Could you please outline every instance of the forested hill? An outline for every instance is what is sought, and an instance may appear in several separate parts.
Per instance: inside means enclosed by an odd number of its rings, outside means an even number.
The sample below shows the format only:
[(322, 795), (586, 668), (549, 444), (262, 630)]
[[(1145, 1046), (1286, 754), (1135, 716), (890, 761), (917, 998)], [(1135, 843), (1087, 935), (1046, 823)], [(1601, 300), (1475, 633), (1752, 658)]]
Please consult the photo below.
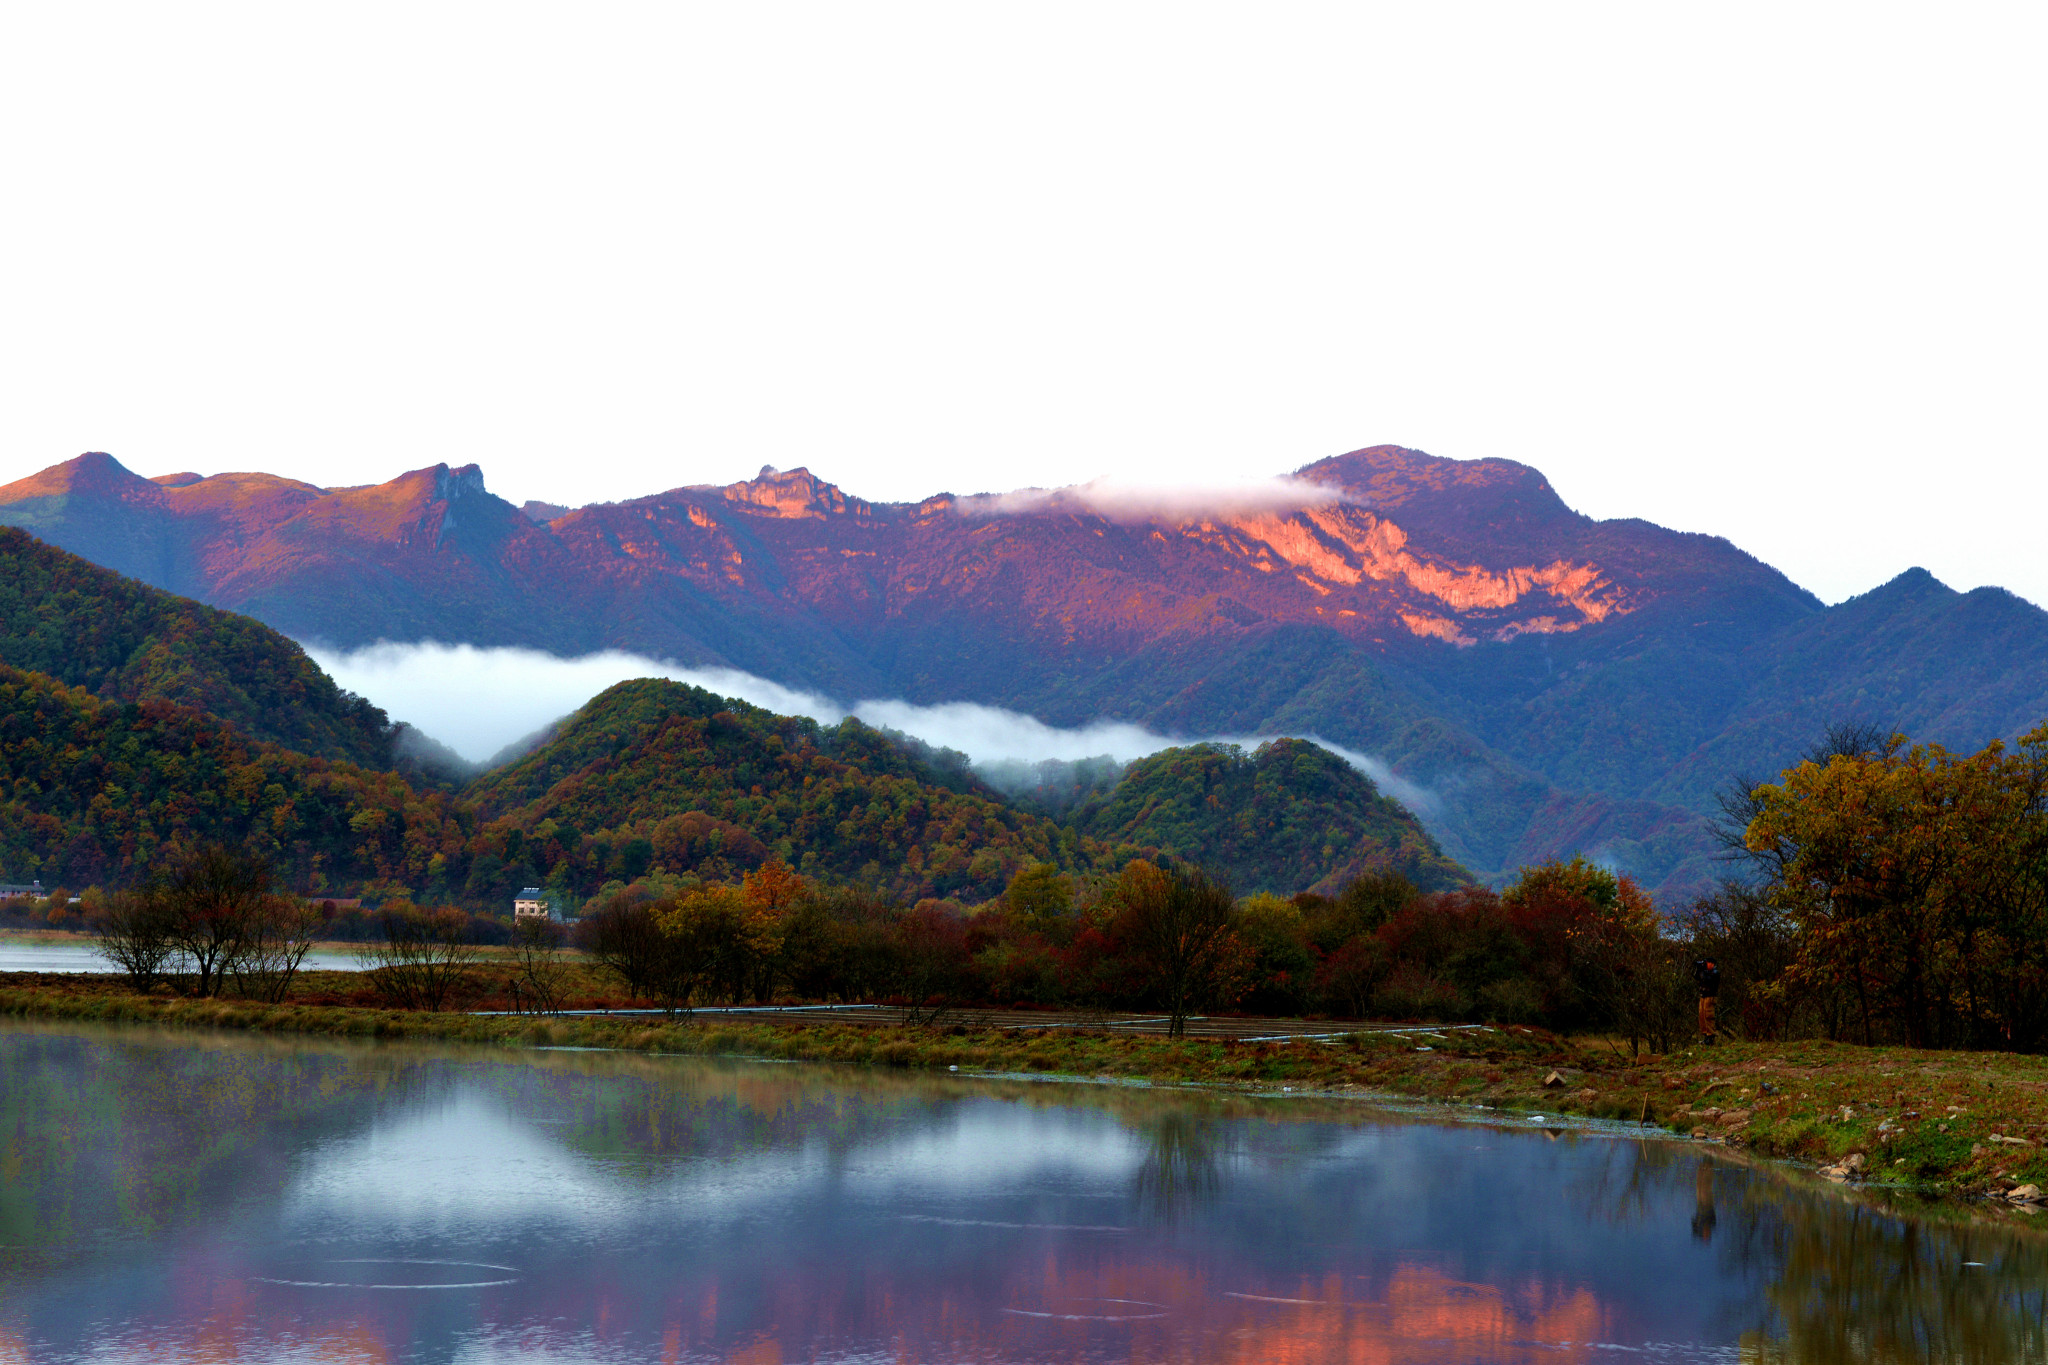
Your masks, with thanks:
[(249, 617), (212, 608), (134, 581), (49, 545), (16, 528), (0, 527), (0, 663), (42, 674), (105, 699), (130, 702), (161, 700), (203, 711), (256, 738), (271, 740), (297, 752), (379, 768), (391, 767), (393, 732), (382, 709), (339, 688), (294, 642)]
[(501, 913), (519, 886), (546, 883), (572, 902), (652, 870), (731, 880), (773, 857), (829, 882), (862, 882), (908, 902), (932, 895), (985, 902), (1029, 862), (1100, 872), (1161, 849), (1212, 866), (1245, 890), (1332, 887), (1365, 868), (1394, 867), (1428, 887), (1464, 880), (1406, 814), (1333, 756), (1300, 742), (1276, 741), (1253, 756), (1207, 746), (1154, 755), (1066, 826), (1006, 803), (965, 772), (853, 720), (827, 728), (664, 680), (625, 682), (596, 697), (540, 749), (454, 795), (420, 790), (400, 775), (307, 756), (249, 737), (219, 719), (161, 699), (113, 702), (53, 679), (0, 665), (0, 877), (73, 887), (131, 885), (174, 847), (219, 840), (270, 858), (290, 889), (305, 894), (401, 894)]
[(807, 875), (863, 882), (906, 898), (948, 896), (976, 902), (999, 894), (1015, 870), (1036, 861), (1078, 870), (1115, 865), (1116, 851), (1006, 803), (994, 792), (929, 764), (887, 736), (852, 719), (833, 727), (779, 715), (684, 684), (652, 679), (620, 683), (589, 702), (542, 748), (477, 780), (466, 791), (506, 860), (541, 878), (574, 885), (607, 878), (629, 880), (651, 867), (723, 878), (776, 856)]
[(0, 878), (71, 887), (128, 885), (153, 871), (169, 848), (216, 840), (248, 848), (273, 862), (289, 887), (307, 893), (424, 887), (460, 868), (468, 861), (471, 821), (442, 793), (421, 793), (399, 776), (298, 754), (249, 737), (218, 719), (156, 697), (138, 703), (108, 701), (45, 676), (0, 665)]
[(74, 888), (133, 884), (174, 847), (219, 840), (267, 857), (291, 889), (307, 894), (406, 894), (503, 913), (518, 886), (546, 882), (576, 902), (610, 879), (633, 879), (653, 866), (715, 878), (736, 877), (774, 856), (825, 880), (873, 883), (906, 900), (946, 894), (977, 902), (998, 894), (1018, 867), (1041, 860), (1076, 869), (1113, 865), (1110, 851), (988, 797), (925, 781), (921, 763), (879, 733), (853, 722), (828, 730), (666, 682), (623, 683), (593, 701), (548, 745), (459, 798), (418, 790), (399, 775), (306, 756), (247, 736), (216, 718), (154, 697), (137, 704), (108, 701), (48, 677), (0, 665), (0, 876)]
[(826, 880), (873, 883), (906, 900), (941, 894), (979, 902), (1000, 892), (1016, 869), (1038, 860), (1080, 870), (1129, 859), (985, 796), (923, 781), (918, 760), (857, 721), (827, 730), (664, 681), (621, 684), (590, 703), (552, 743), (459, 798), (415, 788), (401, 776), (306, 756), (249, 737), (214, 717), (154, 697), (138, 704), (107, 701), (48, 677), (0, 665), (0, 877), (73, 887), (132, 885), (174, 847), (219, 840), (270, 859), (290, 889), (306, 894), (412, 895), (503, 913), (518, 886), (545, 882), (575, 901), (655, 867), (713, 878), (736, 877), (774, 856)]
[(1407, 815), (1334, 757), (1308, 745), (1279, 741), (1252, 757), (1204, 748), (1155, 755), (1064, 824), (1005, 801), (952, 755), (850, 721), (828, 728), (665, 680), (625, 682), (596, 697), (536, 750), (455, 792), (424, 790), (381, 762), (347, 762), (350, 751), (385, 758), (389, 741), (382, 713), (340, 691), (293, 647), (258, 624), (126, 582), (11, 530), (0, 533), (0, 651), (62, 672), (59, 677), (0, 664), (0, 877), (76, 887), (133, 884), (174, 847), (219, 840), (268, 857), (291, 889), (307, 894), (402, 894), (500, 911), (520, 885), (547, 884), (573, 902), (653, 869), (730, 880), (774, 857), (824, 881), (864, 883), (907, 901), (932, 896), (984, 902), (1030, 862), (1098, 872), (1162, 850), (1214, 866), (1248, 890), (1331, 886), (1367, 867), (1394, 866), (1428, 886), (1462, 878)]
[(1365, 871), (1397, 871), (1429, 890), (1470, 881), (1405, 808), (1338, 756), (1304, 740), (1276, 739), (1249, 755), (1232, 746), (1202, 745), (1165, 750), (1133, 765), (1115, 784), (1051, 819), (1007, 801), (946, 756), (850, 720), (832, 727), (776, 714), (681, 683), (641, 679), (611, 687), (576, 714), (542, 748), (473, 782), (466, 793), (507, 871), (479, 862), (471, 880), (512, 873), (575, 887), (636, 877), (650, 868), (729, 879), (772, 855), (810, 875), (875, 885), (901, 897), (948, 896), (972, 903), (992, 897), (1026, 863), (1042, 860), (1072, 870), (1110, 870), (1134, 856), (1162, 853), (1202, 864), (1244, 891), (1334, 890)]
[(1269, 891), (1285, 895), (1309, 888), (1330, 894), (1365, 871), (1397, 871), (1425, 890), (1444, 889), (1470, 881), (1469, 875), (1446, 855), (1406, 808), (1379, 793), (1372, 779), (1329, 751), (1302, 740), (1277, 738), (1249, 754), (1234, 745), (1202, 744), (1164, 751), (1135, 763), (1115, 787), (1080, 804), (1072, 819), (1077, 831), (1108, 844), (1148, 845), (1200, 863), (1227, 878), (1238, 892)]

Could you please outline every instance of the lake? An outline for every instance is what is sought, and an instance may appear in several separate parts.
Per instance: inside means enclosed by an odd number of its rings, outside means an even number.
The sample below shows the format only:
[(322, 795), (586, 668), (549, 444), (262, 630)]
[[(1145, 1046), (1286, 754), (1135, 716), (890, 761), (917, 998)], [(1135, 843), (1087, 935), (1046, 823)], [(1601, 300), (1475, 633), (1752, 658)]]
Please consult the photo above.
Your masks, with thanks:
[(2041, 1360), (2048, 1240), (2011, 1218), (1920, 1220), (1689, 1144), (1334, 1102), (575, 1051), (525, 1053), (15, 1023), (0, 1032), (0, 1362), (169, 1361), (1295, 1362)]
[[(24, 937), (0, 937), (0, 972), (34, 972), (112, 974), (119, 970), (98, 952), (92, 942), (83, 940)], [(302, 964), (303, 970), (355, 971), (359, 968), (352, 953), (328, 949), (309, 952)]]

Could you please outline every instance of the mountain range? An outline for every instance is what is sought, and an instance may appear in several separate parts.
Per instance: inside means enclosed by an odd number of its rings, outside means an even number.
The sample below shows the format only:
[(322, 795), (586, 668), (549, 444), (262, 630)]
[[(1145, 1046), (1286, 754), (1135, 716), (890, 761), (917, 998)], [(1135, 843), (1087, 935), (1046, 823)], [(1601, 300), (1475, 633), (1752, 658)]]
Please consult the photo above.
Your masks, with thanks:
[(1240, 494), (1172, 499), (1085, 488), (867, 503), (801, 469), (581, 508), (511, 503), (488, 492), (476, 466), (421, 469), (379, 485), (327, 489), (263, 474), (137, 476), (103, 453), (85, 455), (0, 489), (0, 520), (122, 573), (331, 647), (422, 639), (535, 647), (566, 655), (617, 647), (697, 666), (722, 665), (827, 694), (998, 704), (1061, 726), (1118, 718), (1187, 737), (1228, 734), (1312, 735), (1386, 761), (1448, 856), (1485, 876), (1581, 851), (1638, 875), (1668, 900), (1701, 888), (1715, 875), (1714, 794), (1738, 774), (1773, 774), (1833, 721), (1867, 720), (1962, 749), (2014, 734), (2048, 716), (2048, 614), (1997, 588), (1956, 594), (1919, 569), (1833, 608), (1724, 539), (1574, 513), (1537, 470), (1507, 460), (1455, 461), (1382, 445), (1316, 462)]

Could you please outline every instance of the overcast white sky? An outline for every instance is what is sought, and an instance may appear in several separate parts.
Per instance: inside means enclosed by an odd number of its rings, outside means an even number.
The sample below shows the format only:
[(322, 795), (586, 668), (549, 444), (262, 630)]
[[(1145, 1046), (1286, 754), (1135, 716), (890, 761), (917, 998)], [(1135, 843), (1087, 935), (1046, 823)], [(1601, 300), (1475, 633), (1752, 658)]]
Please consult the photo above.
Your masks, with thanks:
[(876, 500), (1073, 482), (1243, 479), (1379, 441), (1536, 464), (1580, 510), (1724, 534), (1833, 601), (1921, 563), (1958, 588), (1996, 582), (2048, 603), (2046, 410), (2048, 9), (2030, 6), (1019, 4), (205, 5), (12, 4), (0, 22), (0, 480), (97, 448), (144, 473), (260, 468), (325, 484), (377, 481), (428, 463), (477, 461), (501, 495), (581, 504), (800, 464)]

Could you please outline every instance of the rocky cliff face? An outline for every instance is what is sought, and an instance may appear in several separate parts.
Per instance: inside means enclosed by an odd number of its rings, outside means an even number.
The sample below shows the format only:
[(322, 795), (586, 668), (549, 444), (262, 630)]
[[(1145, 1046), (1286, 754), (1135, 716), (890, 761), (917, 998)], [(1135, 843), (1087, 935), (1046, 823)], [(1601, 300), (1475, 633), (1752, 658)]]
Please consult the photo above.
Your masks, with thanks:
[[(1980, 611), (1911, 592), (1833, 611), (1725, 540), (1573, 513), (1538, 471), (1509, 461), (1454, 461), (1383, 445), (1309, 464), (1282, 480), (1227, 495), (1164, 496), (1097, 487), (870, 504), (801, 469), (570, 510), (497, 498), (475, 466), (437, 466), (366, 488), (322, 489), (261, 474), (139, 478), (105, 455), (87, 455), (0, 490), (0, 519), (153, 584), (248, 613), (299, 638), (343, 646), (412, 638), (527, 645), (567, 654), (614, 647), (741, 670), (842, 695), (978, 701), (1023, 709), (1059, 725), (1116, 717), (1180, 734), (1309, 733), (1379, 754), (1434, 797), (1431, 826), (1451, 856), (1483, 874), (1558, 852), (1602, 854), (1675, 894), (1714, 873), (1703, 817), (1721, 770), (1770, 770), (1799, 750), (1808, 720), (1874, 706), (1882, 723), (1946, 725), (1945, 743), (1976, 743), (2048, 716), (2048, 629), (2032, 607)], [(1941, 639), (1941, 650), (1844, 648), (1872, 636)]]

